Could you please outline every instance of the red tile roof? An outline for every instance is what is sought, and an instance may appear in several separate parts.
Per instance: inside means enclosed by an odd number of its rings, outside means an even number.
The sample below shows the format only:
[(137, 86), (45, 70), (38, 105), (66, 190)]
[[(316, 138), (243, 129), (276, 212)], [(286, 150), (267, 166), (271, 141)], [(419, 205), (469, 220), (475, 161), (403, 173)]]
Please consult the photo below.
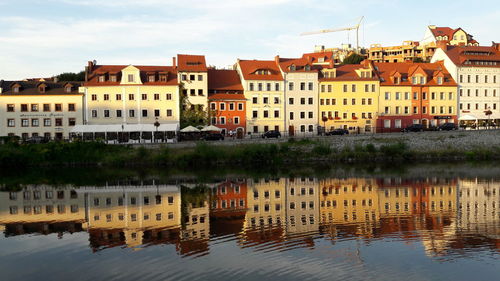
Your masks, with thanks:
[[(59, 82), (47, 81), (43, 82), (30, 80), (31, 81), (8, 81), (0, 80), (0, 88), (2, 88), (0, 95), (11, 95), (15, 96), (20, 95), (35, 95), (39, 96), (52, 95), (81, 95), (78, 88), (81, 86), (82, 82)], [(43, 84), (47, 87), (45, 87), (45, 92), (40, 92), (38, 87)], [(14, 92), (13, 87), (15, 85), (20, 87), (18, 92)], [(67, 93), (66, 88), (67, 86), (71, 86), (71, 91)]]
[(206, 64), (205, 57), (204, 55), (193, 55), (179, 54), (177, 55), (178, 59), (178, 71), (185, 72), (206, 72), (207, 68)]
[[(280, 70), (278, 66), (274, 60), (270, 61), (266, 60), (239, 60), (239, 64), (242, 71), (243, 76), (245, 80), (271, 80), (278, 81), (283, 80)], [(257, 74), (257, 71), (261, 70), (266, 71), (269, 73), (267, 74)]]
[(437, 27), (433, 29), (431, 29), (431, 31), (435, 37), (440, 36), (447, 36), (449, 40), (453, 39), (453, 34), (461, 28), (453, 29), (449, 27)]
[[(424, 73), (427, 77), (427, 83), (423, 86), (458, 86), (447, 70), (442, 62), (430, 63), (415, 63), (411, 62), (389, 63), (379, 63), (375, 62), (374, 65), (378, 76), (382, 79), (380, 85), (383, 86), (395, 85), (406, 86), (413, 86), (412, 84), (411, 77), (413, 73), (418, 72)], [(441, 85), (438, 85), (436, 80), (432, 79), (437, 75), (441, 75), (440, 72), (445, 79)], [(392, 79), (391, 76), (399, 74), (401, 76), (401, 80), (399, 84), (395, 84)]]
[(454, 64), (459, 66), (482, 67), (500, 67), (500, 48), (497, 47), (499, 46), (495, 44), (492, 46), (446, 46), (446, 50), (444, 50), (447, 55)]
[[(312, 62), (308, 61), (308, 59), (304, 58), (279, 58), (279, 65), (282, 71), (285, 72), (318, 72), (318, 71), (321, 67), (313, 65)], [(291, 71), (290, 66), (294, 65), (296, 70), (292, 70)], [(309, 65), (310, 69), (308, 70), (305, 69), (306, 65)]]
[(243, 91), (243, 87), (241, 83), (240, 78), (236, 70), (224, 70), (208, 69), (208, 90), (225, 91)]
[(321, 52), (307, 53), (303, 54), (302, 58), (304, 58), (312, 63), (319, 63), (320, 58), (323, 58), (323, 63), (327, 64), (331, 62), (333, 63), (333, 52), (329, 51), (330, 52)]
[(209, 94), (208, 99), (211, 100), (246, 100), (244, 94), (236, 94), (220, 93), (217, 93), (213, 94)]
[(335, 66), (336, 72), (336, 77), (334, 78), (321, 78), (320, 81), (355, 81), (353, 80), (360, 81), (377, 81), (377, 77), (374, 75), (370, 78), (363, 78), (358, 75), (355, 70), (363, 68), (365, 69), (367, 68), (360, 64), (349, 64), (347, 65), (343, 65), (336, 67)]
[[(177, 71), (175, 67), (169, 66), (137, 66), (133, 65), (140, 70), (140, 74), (141, 80), (143, 85), (151, 85), (149, 86), (158, 85), (178, 85), (177, 78)], [(121, 71), (125, 68), (129, 66), (126, 65), (93, 65), (92, 69), (88, 75), (88, 81), (84, 83), (84, 86), (115, 86), (120, 85), (121, 79)], [(159, 81), (159, 74), (167, 74), (167, 81), (163, 82)], [(106, 78), (105, 82), (99, 82), (98, 78), (100, 74), (104, 74)], [(116, 82), (112, 82), (109, 77), (110, 73), (117, 76)], [(149, 82), (148, 75), (155, 74), (155, 82)]]

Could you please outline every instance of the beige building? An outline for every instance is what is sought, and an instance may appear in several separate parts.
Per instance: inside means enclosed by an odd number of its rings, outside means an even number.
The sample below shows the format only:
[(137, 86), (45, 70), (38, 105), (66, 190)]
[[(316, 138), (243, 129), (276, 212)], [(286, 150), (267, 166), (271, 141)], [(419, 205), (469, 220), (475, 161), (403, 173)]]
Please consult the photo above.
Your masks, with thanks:
[(292, 178), (286, 179), (286, 187), (285, 189), (288, 194), (286, 194), (286, 216), (287, 220), (286, 229), (286, 234), (313, 232), (318, 232), (320, 220), (319, 218), (320, 212), (319, 195), (319, 184), (316, 178), (307, 178), (303, 177), (301, 178)]
[[(188, 104), (192, 109), (205, 110), (207, 109), (208, 101), (208, 70), (206, 64), (204, 55), (190, 55), (180, 54), (177, 56), (178, 60), (178, 64), (177, 68), (178, 72), (178, 80), (181, 84), (182, 90), (182, 94), (187, 98)], [(174, 67), (176, 66), (174, 61)]]
[(0, 81), (0, 136), (19, 136), (25, 139), (38, 136), (50, 139), (59, 139), (68, 138), (72, 127), (83, 123), (83, 115), (82, 94), (78, 93), (79, 82), (64, 82), (59, 83), (50, 81), (44, 81), (44, 79), (36, 81)]
[(248, 134), (253, 134), (257, 135), (272, 130), (280, 131), (282, 132), (286, 130), (287, 125), (285, 121), (284, 100), (283, 77), (279, 68), (275, 61), (252, 60), (238, 60), (235, 67), (239, 74), (244, 90), (244, 95), (247, 100), (246, 117), (246, 130)]
[(269, 179), (249, 179), (247, 182), (247, 198), (248, 210), (245, 217), (244, 229), (247, 229), (257, 227), (282, 227), (286, 218), (285, 196), (286, 188), (286, 178)]

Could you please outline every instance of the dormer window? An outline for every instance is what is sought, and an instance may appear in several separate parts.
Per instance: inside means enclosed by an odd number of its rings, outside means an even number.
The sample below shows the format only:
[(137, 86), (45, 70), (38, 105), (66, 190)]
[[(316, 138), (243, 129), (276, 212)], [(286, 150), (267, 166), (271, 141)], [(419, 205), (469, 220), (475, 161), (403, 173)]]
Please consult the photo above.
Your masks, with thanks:
[(400, 81), (399, 77), (394, 77), (394, 84), (399, 84), (400, 82)]
[(73, 88), (69, 85), (65, 87), (65, 92), (67, 93), (71, 93), (72, 89)]
[(133, 74), (129, 74), (128, 77), (128, 82), (134, 82), (134, 75)]
[(414, 76), (413, 78), (412, 76), (412, 84), (415, 84), (413, 85), (418, 84), (418, 77)]
[(166, 82), (167, 80), (167, 75), (160, 75), (160, 81), (162, 82)]
[(318, 62), (321, 63), (323, 63), (325, 60), (325, 58), (321, 57), (319, 59), (318, 57)]
[(296, 66), (292, 64), (290, 67), (290, 69), (291, 71), (295, 71), (296, 70)]
[(43, 85), (39, 85), (38, 89), (40, 93), (45, 93), (46, 87), (46, 85), (42, 84)]
[(437, 82), (439, 85), (443, 84), (443, 77), (437, 77)]
[(13, 87), (13, 92), (15, 93), (19, 93), (19, 91), (20, 87), (16, 85), (16, 86)]
[(105, 82), (105, 76), (104, 75), (100, 75), (98, 78), (98, 81), (101, 82)]
[(422, 84), (422, 85), (426, 83), (426, 81), (425, 77), (421, 76), (420, 79), (420, 84)]
[(155, 82), (155, 75), (149, 75), (148, 77), (148, 81), (151, 82)]
[(310, 71), (311, 69), (312, 68), (308, 65), (305, 66), (305, 71)]
[(117, 80), (117, 76), (115, 75), (111, 75), (110, 78), (111, 82), (116, 82)]

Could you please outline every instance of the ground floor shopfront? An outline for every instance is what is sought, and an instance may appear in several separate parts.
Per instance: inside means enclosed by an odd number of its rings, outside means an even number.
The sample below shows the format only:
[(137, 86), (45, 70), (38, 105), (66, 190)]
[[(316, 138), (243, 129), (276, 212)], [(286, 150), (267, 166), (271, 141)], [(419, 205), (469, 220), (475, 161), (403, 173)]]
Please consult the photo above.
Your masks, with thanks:
[(457, 120), (458, 120), (456, 115), (438, 115), (440, 116), (432, 115), (410, 115), (408, 116), (378, 116), (377, 122), (376, 129), (378, 133), (395, 132), (399, 132), (403, 129), (414, 124), (421, 124), (424, 129), (429, 129), (437, 127), (442, 124), (447, 123), (453, 123), (457, 124)]

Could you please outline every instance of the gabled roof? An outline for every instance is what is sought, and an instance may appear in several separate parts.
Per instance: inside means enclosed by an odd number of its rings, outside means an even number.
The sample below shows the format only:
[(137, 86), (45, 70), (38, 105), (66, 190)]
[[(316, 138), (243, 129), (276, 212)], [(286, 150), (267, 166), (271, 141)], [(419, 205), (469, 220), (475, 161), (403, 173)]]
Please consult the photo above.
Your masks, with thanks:
[(369, 68), (365, 68), (362, 64), (349, 64), (347, 65), (342, 65), (335, 67), (336, 71), (336, 77), (332, 78), (321, 78), (320, 81), (378, 81), (374, 73), (371, 78), (369, 77), (360, 77), (356, 71), (356, 70), (360, 69), (364, 69), (369, 70)]
[[(313, 73), (317, 72), (320, 68), (319, 66), (315, 66), (312, 62), (305, 58), (279, 58), (279, 65), (282, 71), (285, 72), (313, 72)], [(295, 70), (291, 70), (291, 66), (295, 66)], [(306, 66), (309, 66), (309, 70), (306, 70)]]
[[(121, 79), (121, 71), (127, 68), (131, 69), (131, 66), (132, 65), (93, 65), (92, 69), (88, 75), (88, 81), (84, 83), (84, 86), (115, 86), (120, 85)], [(169, 66), (132, 66), (140, 71), (140, 75), (141, 79), (143, 85), (178, 85), (177, 78), (177, 71), (175, 67)], [(158, 76), (160, 74), (167, 74), (167, 81), (163, 82), (159, 81)], [(152, 73), (156, 73), (156, 78), (154, 82), (149, 82), (148, 77), (146, 77)], [(104, 82), (99, 82), (98, 80), (100, 75), (108, 76)], [(114, 82), (109, 79), (109, 75), (116, 75), (116, 82)]]
[(241, 83), (240, 78), (236, 70), (226, 70), (208, 69), (208, 90), (225, 91), (243, 91), (243, 87)]
[[(429, 63), (416, 63), (410, 62), (388, 63), (382, 63), (374, 62), (375, 69), (378, 75), (381, 79), (380, 85), (383, 86), (397, 85), (402, 86), (413, 86), (411, 79), (412, 74), (422, 74), (427, 76), (427, 81), (424, 86), (457, 86), (456, 82), (453, 79), (450, 74), (446, 69), (443, 62)], [(400, 73), (402, 77), (398, 84), (395, 84), (391, 76), (397, 72)], [(443, 83), (440, 85), (432, 78), (439, 74), (439, 76), (444, 75)]]
[[(333, 52), (329, 51), (327, 52), (321, 52), (307, 53), (303, 54), (302, 58), (303, 58), (314, 64), (319, 64), (317, 63), (326, 64), (333, 63)], [(323, 59), (323, 62), (320, 62), (320, 59)]]
[[(6, 81), (0, 80), (0, 88), (2, 88), (2, 92), (0, 95), (79, 95), (78, 88), (83, 82), (71, 82), (72, 88), (70, 93), (66, 92), (65, 87), (69, 82), (54, 82), (50, 81), (42, 82), (34, 80), (28, 81)], [(40, 93), (38, 86), (42, 84), (47, 86), (44, 93)], [(18, 93), (14, 93), (12, 87), (15, 85), (19, 85), (20, 89)]]
[(493, 46), (448, 46), (443, 50), (446, 54), (454, 64), (458, 66), (481, 67), (500, 67), (500, 51), (497, 44), (493, 44)]
[(183, 72), (206, 72), (207, 68), (206, 64), (205, 57), (204, 55), (195, 55), (179, 54), (177, 55), (178, 59), (178, 71)]
[[(278, 66), (274, 60), (239, 60), (239, 64), (244, 78), (246, 80), (271, 80), (278, 81), (283, 80), (280, 70)], [(256, 74), (260, 70), (269, 71), (269, 74)]]
[(455, 32), (461, 29), (462, 28), (453, 29), (449, 27), (436, 27), (430, 30), (435, 37), (440, 36), (447, 36), (450, 41), (452, 39)]

